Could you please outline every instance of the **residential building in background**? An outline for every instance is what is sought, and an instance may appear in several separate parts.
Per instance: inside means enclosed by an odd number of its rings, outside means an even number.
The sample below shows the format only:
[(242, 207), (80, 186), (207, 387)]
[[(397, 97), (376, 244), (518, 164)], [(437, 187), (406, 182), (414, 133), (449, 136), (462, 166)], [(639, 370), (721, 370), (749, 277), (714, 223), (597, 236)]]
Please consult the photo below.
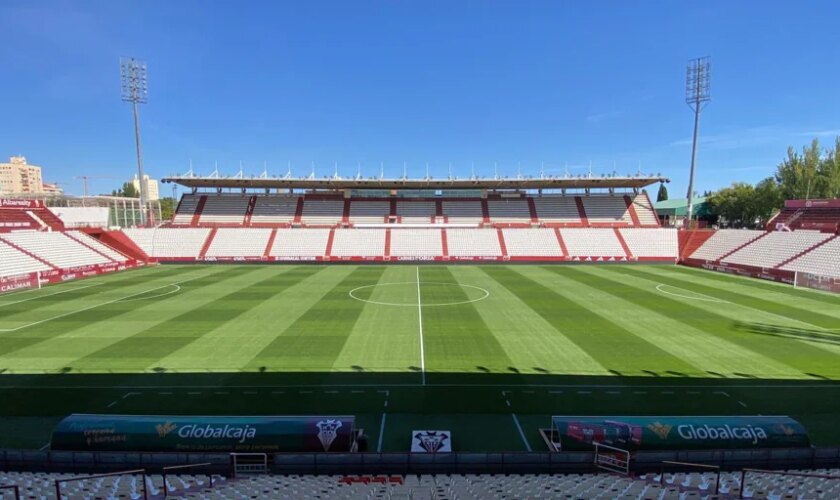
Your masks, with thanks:
[[(150, 179), (148, 175), (144, 175), (144, 180), (146, 184), (147, 192), (147, 201), (155, 201), (159, 200), (159, 191), (158, 180)], [(141, 189), (139, 180), (137, 175), (135, 174), (134, 178), (131, 181), (132, 185), (138, 191), (138, 197)]]
[(0, 163), (0, 194), (39, 194), (44, 193), (44, 188), (42, 180), (42, 176), (41, 167), (33, 165), (27, 164), (26, 158), (22, 156), (14, 156), (10, 158), (8, 163)]
[(42, 187), (43, 189), (43, 193), (47, 195), (60, 196), (64, 194), (63, 188), (57, 183), (43, 183)]

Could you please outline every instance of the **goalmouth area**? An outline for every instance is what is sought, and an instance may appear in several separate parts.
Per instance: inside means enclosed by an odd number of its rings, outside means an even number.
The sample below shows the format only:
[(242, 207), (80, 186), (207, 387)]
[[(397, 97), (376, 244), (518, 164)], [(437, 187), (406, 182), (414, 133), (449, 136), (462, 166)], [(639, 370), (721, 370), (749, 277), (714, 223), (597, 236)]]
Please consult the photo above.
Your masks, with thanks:
[(840, 296), (674, 265), (309, 265), (161, 265), (0, 296), (0, 426), (0, 448), (40, 449), (48, 444), (51, 427), (69, 413), (202, 415), (353, 414), (369, 436), (371, 451), (407, 451), (412, 429), (449, 428), (454, 451), (545, 451), (538, 429), (549, 425), (551, 415), (790, 415), (806, 426), (814, 446), (840, 445)]

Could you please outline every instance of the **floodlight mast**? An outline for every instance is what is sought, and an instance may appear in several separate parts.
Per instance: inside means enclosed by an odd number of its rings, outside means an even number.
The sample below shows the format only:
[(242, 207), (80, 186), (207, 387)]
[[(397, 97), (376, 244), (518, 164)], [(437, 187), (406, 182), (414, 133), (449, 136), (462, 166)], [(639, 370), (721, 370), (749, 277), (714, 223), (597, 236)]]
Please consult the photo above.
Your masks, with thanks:
[(147, 69), (146, 62), (130, 58), (120, 58), (121, 95), (122, 101), (132, 103), (134, 122), (140, 196), (141, 211), (140, 222), (142, 226), (154, 225), (154, 217), (153, 212), (147, 211), (148, 197), (146, 181), (144, 177), (139, 123), (138, 104), (147, 104), (148, 94)]
[(689, 228), (693, 214), (693, 198), (696, 156), (700, 114), (706, 103), (711, 100), (711, 69), (710, 56), (689, 60), (686, 70), (686, 79), (685, 100), (694, 113), (694, 127), (692, 145), (692, 151), (687, 198), (687, 210), (688, 226)]

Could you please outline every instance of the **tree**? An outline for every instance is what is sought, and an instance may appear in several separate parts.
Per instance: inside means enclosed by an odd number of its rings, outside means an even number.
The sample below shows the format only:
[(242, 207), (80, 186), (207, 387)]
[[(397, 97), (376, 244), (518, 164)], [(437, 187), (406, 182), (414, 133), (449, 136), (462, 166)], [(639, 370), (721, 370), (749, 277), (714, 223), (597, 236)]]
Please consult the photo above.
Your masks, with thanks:
[(788, 148), (787, 157), (777, 168), (775, 179), (780, 186), (784, 199), (802, 199), (811, 198), (812, 192), (816, 194), (818, 188), (817, 175), (821, 160), (819, 141), (815, 138), (809, 147), (804, 147), (801, 155), (791, 147)]
[(168, 221), (173, 218), (176, 206), (176, 200), (171, 197), (168, 197), (160, 199), (161, 215), (162, 221)]
[(132, 198), (139, 198), (139, 192), (135, 187), (132, 182), (125, 182), (119, 190), (112, 190), (112, 196), (116, 196)]
[(658, 192), (656, 201), (659, 202), (668, 200), (668, 192), (667, 188), (664, 183), (661, 183)]

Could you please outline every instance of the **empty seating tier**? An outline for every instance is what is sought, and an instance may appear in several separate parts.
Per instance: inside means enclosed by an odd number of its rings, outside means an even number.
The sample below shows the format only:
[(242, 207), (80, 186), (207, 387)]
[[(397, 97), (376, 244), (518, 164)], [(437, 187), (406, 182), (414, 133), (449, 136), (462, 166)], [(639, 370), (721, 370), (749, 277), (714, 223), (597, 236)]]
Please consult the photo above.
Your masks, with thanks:
[(709, 239), (704, 242), (702, 246), (689, 256), (689, 258), (711, 261), (716, 261), (741, 246), (766, 234), (762, 231), (738, 230), (725, 229), (715, 232)]
[(801, 256), (782, 266), (781, 269), (785, 270), (822, 276), (840, 277), (840, 236), (836, 236), (830, 241)]
[(301, 222), (310, 225), (334, 225), (338, 224), (342, 221), (344, 204), (344, 200), (305, 199), (303, 209)]
[(298, 202), (300, 198), (295, 196), (258, 196), (254, 208), (251, 219), (251, 225), (262, 224), (292, 223), (294, 219)]
[(678, 257), (678, 241), (676, 229), (642, 228), (621, 228), (619, 231), (633, 257), (638, 258), (661, 258), (665, 257), (675, 259)]
[(565, 244), (570, 257), (581, 258), (626, 258), (627, 256), (618, 239), (614, 231), (610, 229), (584, 228), (561, 228), (560, 232)]
[(562, 257), (563, 253), (558, 241), (556, 233), (554, 229), (546, 228), (536, 228), (532, 229), (504, 229), (502, 230), (508, 256), (515, 257)]
[(215, 196), (208, 196), (201, 213), (199, 221), (200, 224), (242, 224), (244, 220), (251, 196), (249, 195), (217, 195)]
[(321, 257), (326, 255), (327, 244), (329, 239), (330, 229), (310, 228), (312, 229), (278, 229), (270, 254), (272, 256), (283, 259), (292, 259), (298, 257), (308, 258)]
[(518, 199), (487, 200), (488, 210), (491, 222), (508, 223), (529, 223), (531, 220), (529, 205), (527, 199), (521, 198)]
[(396, 202), (396, 213), (401, 219), (402, 223), (430, 223), (436, 214), (436, 203), (433, 201), (403, 201), (401, 200)]
[(546, 196), (544, 197), (535, 197), (534, 201), (538, 217), (542, 222), (560, 224), (581, 224), (582, 222), (576, 204), (575, 197), (556, 197)]
[(390, 213), (390, 201), (353, 201), (350, 206), (350, 223), (383, 223), (387, 221), (387, 218)]
[(262, 256), (265, 250), (272, 232), (271, 228), (220, 228), (216, 233), (205, 255), (207, 257), (255, 257)]
[(70, 268), (101, 264), (111, 264), (113, 261), (63, 233), (55, 232), (18, 231), (4, 234), (3, 239), (35, 255), (60, 268)]
[(172, 223), (178, 225), (190, 225), (197, 208), (200, 197), (199, 195), (185, 194), (182, 197), (176, 213), (173, 218)]
[(19, 275), (50, 270), (51, 267), (1, 241), (0, 242), (0, 277)]
[(589, 224), (601, 224), (632, 225), (632, 219), (628, 210), (626, 201), (623, 196), (593, 196), (582, 196), (581, 198)]
[(657, 215), (651, 204), (647, 194), (641, 194), (633, 197), (633, 206), (638, 218), (640, 225), (645, 226), (659, 226), (659, 220)]
[(772, 268), (822, 242), (832, 237), (831, 235), (814, 231), (799, 230), (791, 232), (772, 232), (742, 248), (721, 260), (725, 263), (765, 268)]
[(330, 254), (336, 257), (378, 257), (384, 255), (386, 231), (381, 229), (335, 229), (332, 248)]
[(441, 231), (437, 229), (391, 229), (390, 254), (393, 257), (414, 257), (418, 258), (431, 257), (438, 257), (443, 255), (442, 244)]
[(442, 209), (443, 215), (447, 217), (449, 222), (456, 223), (480, 223), (484, 220), (480, 201), (442, 201)]
[(149, 256), (157, 258), (198, 258), (205, 242), (211, 230), (210, 228), (165, 228), (149, 229), (129, 228), (122, 231), (131, 239)]
[(502, 256), (497, 230), (493, 229), (447, 229), (447, 237), (448, 255), (458, 257), (497, 257)]
[(103, 254), (114, 261), (119, 262), (127, 260), (127, 257), (101, 242), (97, 239), (85, 233), (76, 231), (68, 231), (66, 234), (72, 238), (92, 248), (98, 252)]

